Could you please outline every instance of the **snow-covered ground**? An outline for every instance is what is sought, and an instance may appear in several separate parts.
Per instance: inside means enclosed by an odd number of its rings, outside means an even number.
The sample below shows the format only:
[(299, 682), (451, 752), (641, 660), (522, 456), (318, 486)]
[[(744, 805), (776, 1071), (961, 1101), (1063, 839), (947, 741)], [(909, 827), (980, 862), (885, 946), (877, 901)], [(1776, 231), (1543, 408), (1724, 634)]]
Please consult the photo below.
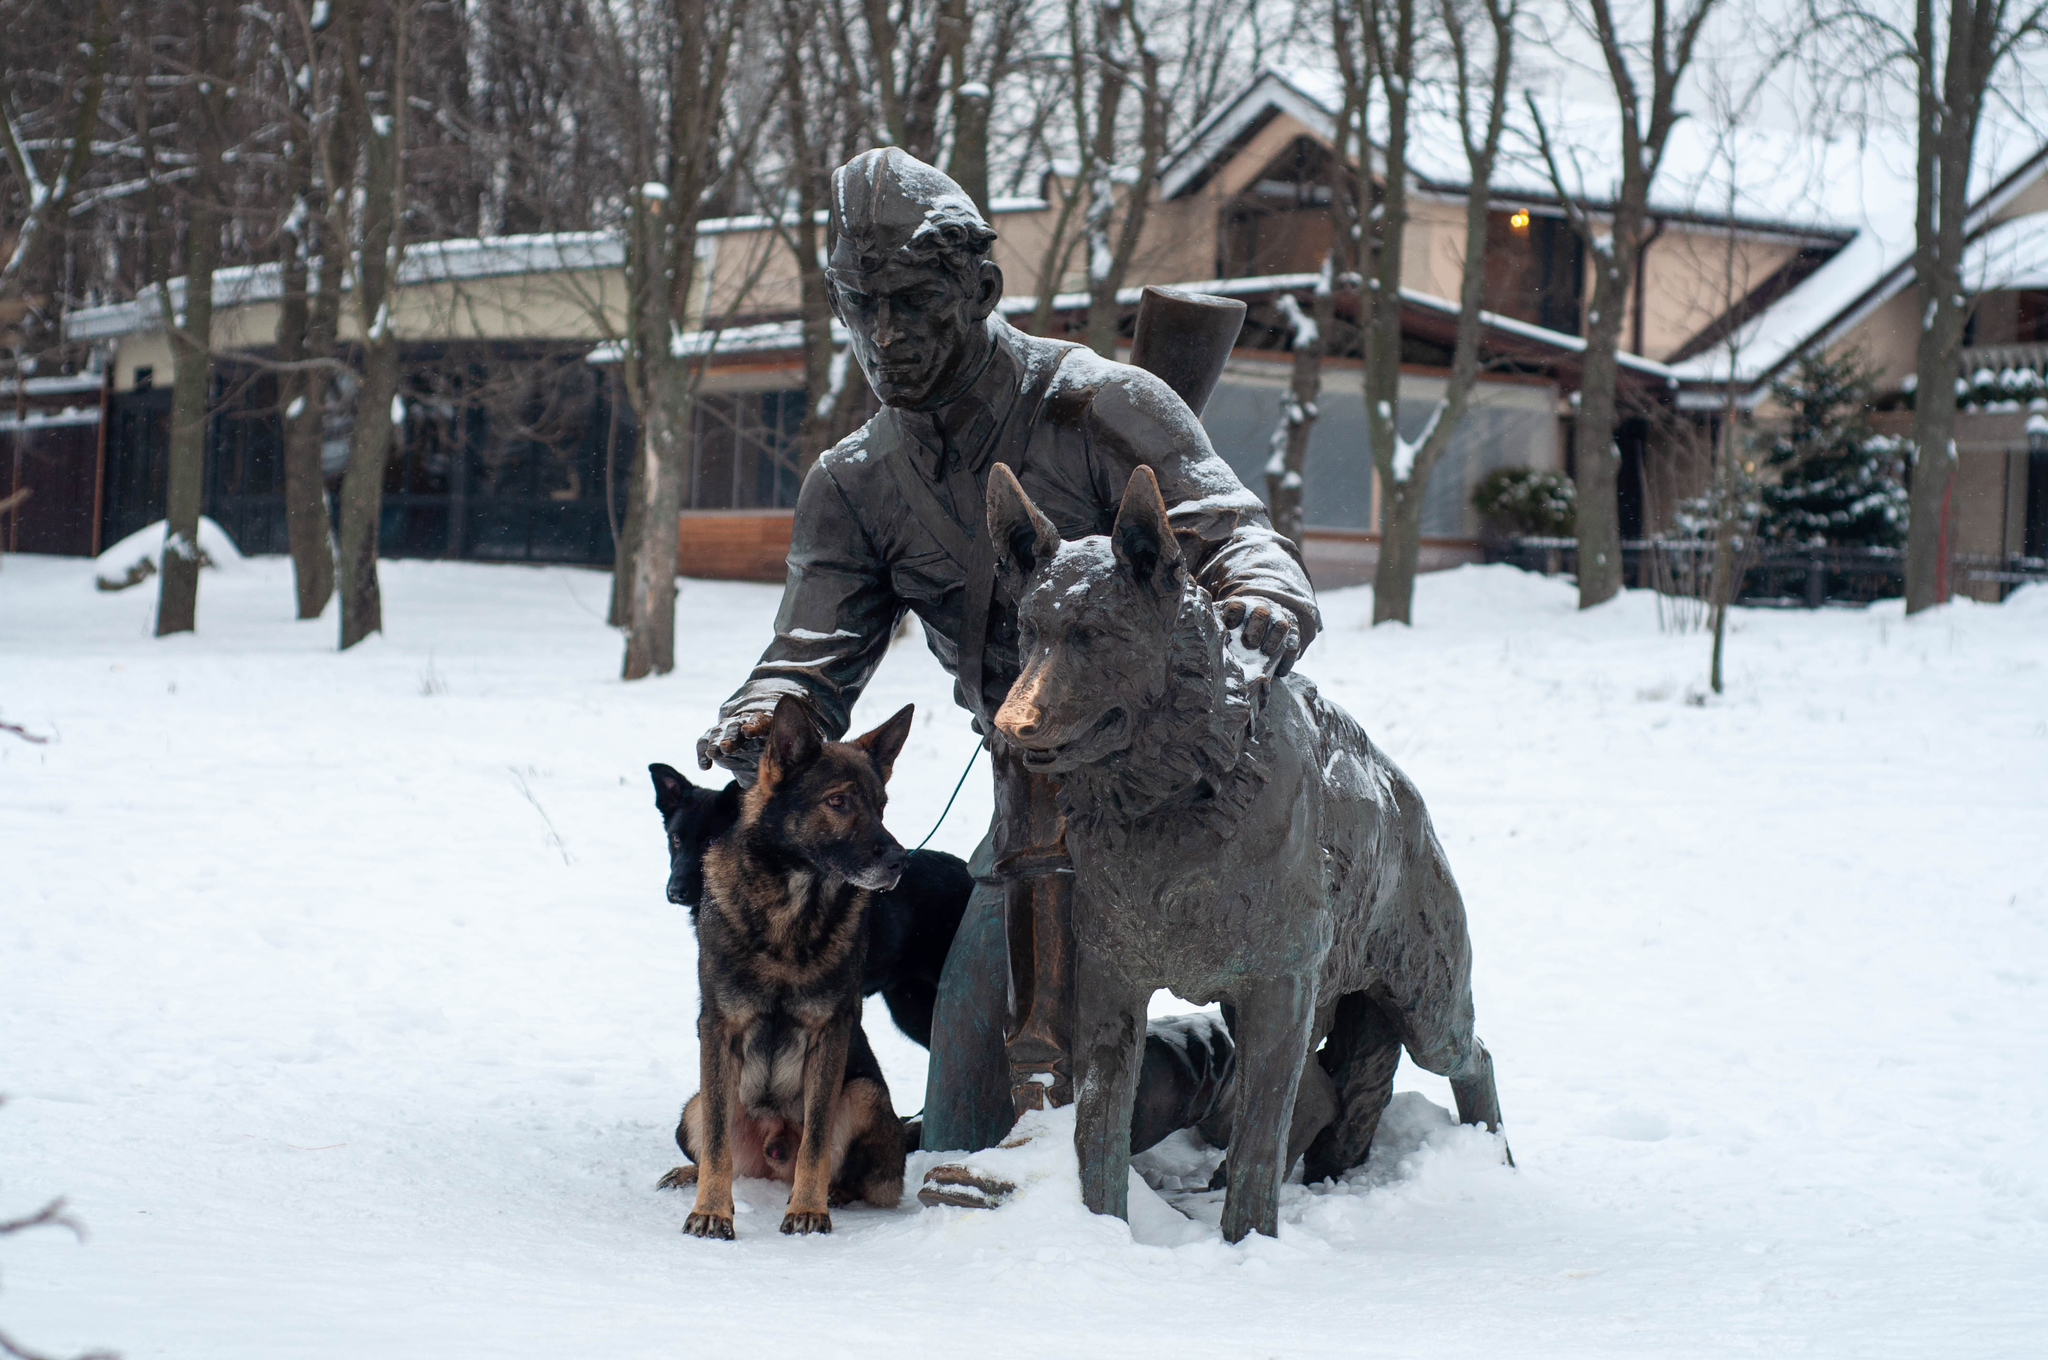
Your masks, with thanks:
[[(684, 583), (676, 674), (624, 686), (601, 574), (479, 565), (385, 564), (387, 635), (337, 656), (333, 621), (292, 623), (288, 563), (260, 558), (205, 573), (197, 636), (151, 640), (155, 585), (97, 594), (88, 563), (12, 556), (0, 568), (0, 718), (50, 739), (0, 747), (0, 1219), (66, 1193), (90, 1240), (46, 1232), (0, 1240), (0, 1329), (51, 1354), (104, 1345), (140, 1358), (643, 1356), (716, 1353), (1089, 1355), (1998, 1356), (2048, 1352), (2048, 588), (1995, 607), (1739, 615), (1726, 697), (1699, 702), (1706, 639), (1660, 634), (1647, 595), (1578, 615), (1568, 586), (1495, 567), (1423, 578), (1414, 629), (1371, 629), (1365, 590), (1326, 596), (1329, 629), (1303, 666), (1363, 721), (1424, 789), (1469, 901), (1481, 1030), (1494, 1052), (1518, 1170), (1502, 1167), (1485, 1135), (1447, 1127), (1445, 1084), (1407, 1067), (1375, 1162), (1340, 1187), (1289, 1188), (1280, 1239), (1221, 1244), (1215, 1198), (1176, 1190), (1195, 1152), (1170, 1145), (1145, 1169), (1192, 1218), (1136, 1195), (1138, 1234), (1079, 1210), (1059, 1155), (1034, 1153), (1033, 1186), (1000, 1212), (843, 1209), (829, 1238), (780, 1237), (778, 1189), (743, 1185), (737, 1244), (682, 1238), (683, 1199), (656, 1193), (677, 1105), (696, 1086), (692, 937), (661, 891), (666, 864), (644, 765), (677, 763), (764, 640), (776, 592), (760, 585)], [(910, 842), (929, 829), (972, 746), (940, 673), (916, 639), (896, 647), (860, 711), (867, 724), (914, 698), (920, 720), (897, 774), (891, 823)], [(875, 1009), (869, 1022), (902, 1110), (920, 1105), (923, 1057)], [(990, 807), (978, 772), (934, 844), (965, 852)]]

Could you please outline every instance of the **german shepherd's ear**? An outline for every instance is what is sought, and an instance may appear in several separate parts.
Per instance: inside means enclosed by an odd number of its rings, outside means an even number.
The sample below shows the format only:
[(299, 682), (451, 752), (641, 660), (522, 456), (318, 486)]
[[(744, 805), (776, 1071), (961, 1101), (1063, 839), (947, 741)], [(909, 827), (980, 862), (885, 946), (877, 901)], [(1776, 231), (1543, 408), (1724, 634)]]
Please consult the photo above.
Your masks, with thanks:
[(654, 786), (657, 807), (665, 822), (678, 810), (694, 787), (689, 780), (671, 766), (661, 763), (653, 763), (648, 767)]
[(822, 741), (803, 704), (792, 696), (785, 695), (779, 699), (771, 718), (766, 745), (761, 757), (757, 782), (770, 789), (782, 779), (816, 760), (822, 749)]
[(884, 782), (889, 779), (894, 761), (905, 743), (911, 729), (914, 703), (905, 706), (882, 725), (856, 739), (855, 744), (864, 749), (876, 765)]
[(992, 464), (985, 497), (991, 543), (995, 554), (996, 575), (1010, 599), (1020, 599), (1026, 579), (1045, 561), (1053, 557), (1061, 542), (1057, 529), (1030, 501), (1011, 469), (1003, 463)]
[(1111, 534), (1114, 557), (1139, 583), (1165, 589), (1178, 584), (1177, 570), (1181, 564), (1180, 548), (1167, 519), (1166, 510), (1153, 469), (1140, 463), (1129, 480)]

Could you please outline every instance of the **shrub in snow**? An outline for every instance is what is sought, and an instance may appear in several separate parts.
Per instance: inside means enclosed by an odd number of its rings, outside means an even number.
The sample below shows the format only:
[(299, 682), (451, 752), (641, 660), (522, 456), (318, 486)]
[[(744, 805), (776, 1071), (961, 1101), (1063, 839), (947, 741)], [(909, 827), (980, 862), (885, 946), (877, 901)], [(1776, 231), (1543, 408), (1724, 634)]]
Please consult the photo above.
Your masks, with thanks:
[(167, 522), (160, 520), (127, 536), (101, 553), (95, 561), (95, 584), (101, 591), (119, 591), (153, 577), (160, 568), (165, 550), (187, 552), (196, 551), (202, 569), (237, 565), (243, 558), (227, 534), (211, 518), (201, 517), (196, 549), (181, 540), (175, 543), (166, 542)]
[(1575, 526), (1575, 488), (1573, 482), (1562, 474), (1522, 467), (1496, 469), (1481, 480), (1472, 494), (1472, 504), (1484, 517), (1506, 526), (1510, 533), (1526, 536), (1561, 537), (1573, 534)]
[(1785, 424), (1767, 448), (1758, 531), (1765, 541), (1808, 546), (1890, 548), (1902, 545), (1908, 516), (1908, 497), (1904, 479), (1906, 441), (1873, 434), (1868, 421), (1878, 375), (1853, 352), (1833, 361), (1813, 354), (1802, 358), (1787, 377), (1772, 385), (1775, 399), (1788, 412)]

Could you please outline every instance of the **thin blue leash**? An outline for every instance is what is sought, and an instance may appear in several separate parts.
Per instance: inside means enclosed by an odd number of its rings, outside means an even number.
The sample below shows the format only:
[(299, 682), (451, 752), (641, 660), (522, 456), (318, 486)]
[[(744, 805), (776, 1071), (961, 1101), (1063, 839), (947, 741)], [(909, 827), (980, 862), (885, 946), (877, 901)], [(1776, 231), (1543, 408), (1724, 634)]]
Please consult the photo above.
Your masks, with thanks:
[(963, 771), (937, 822), (912, 853), (923, 850), (943, 824), (978, 757), (983, 745), (977, 742)]

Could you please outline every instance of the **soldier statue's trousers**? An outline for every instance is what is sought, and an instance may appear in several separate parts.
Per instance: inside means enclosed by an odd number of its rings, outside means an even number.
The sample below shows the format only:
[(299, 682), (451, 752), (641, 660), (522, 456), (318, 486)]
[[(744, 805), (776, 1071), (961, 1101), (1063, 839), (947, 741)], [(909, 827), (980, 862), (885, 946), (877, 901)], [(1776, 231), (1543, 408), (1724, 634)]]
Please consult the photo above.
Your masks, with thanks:
[[(923, 1122), (923, 1147), (928, 1150), (978, 1150), (1001, 1142), (1024, 1110), (1071, 1103), (1075, 965), (1072, 920), (1073, 881), (1052, 779), (1030, 774), (999, 752), (995, 753), (995, 812), (990, 831), (969, 861), (977, 883), (943, 970), (935, 1010)], [(1226, 1027), (1210, 1015), (1150, 1024), (1133, 1115), (1131, 1150), (1140, 1152), (1178, 1128), (1200, 1126), (1213, 1143), (1226, 1138), (1235, 1053)]]

